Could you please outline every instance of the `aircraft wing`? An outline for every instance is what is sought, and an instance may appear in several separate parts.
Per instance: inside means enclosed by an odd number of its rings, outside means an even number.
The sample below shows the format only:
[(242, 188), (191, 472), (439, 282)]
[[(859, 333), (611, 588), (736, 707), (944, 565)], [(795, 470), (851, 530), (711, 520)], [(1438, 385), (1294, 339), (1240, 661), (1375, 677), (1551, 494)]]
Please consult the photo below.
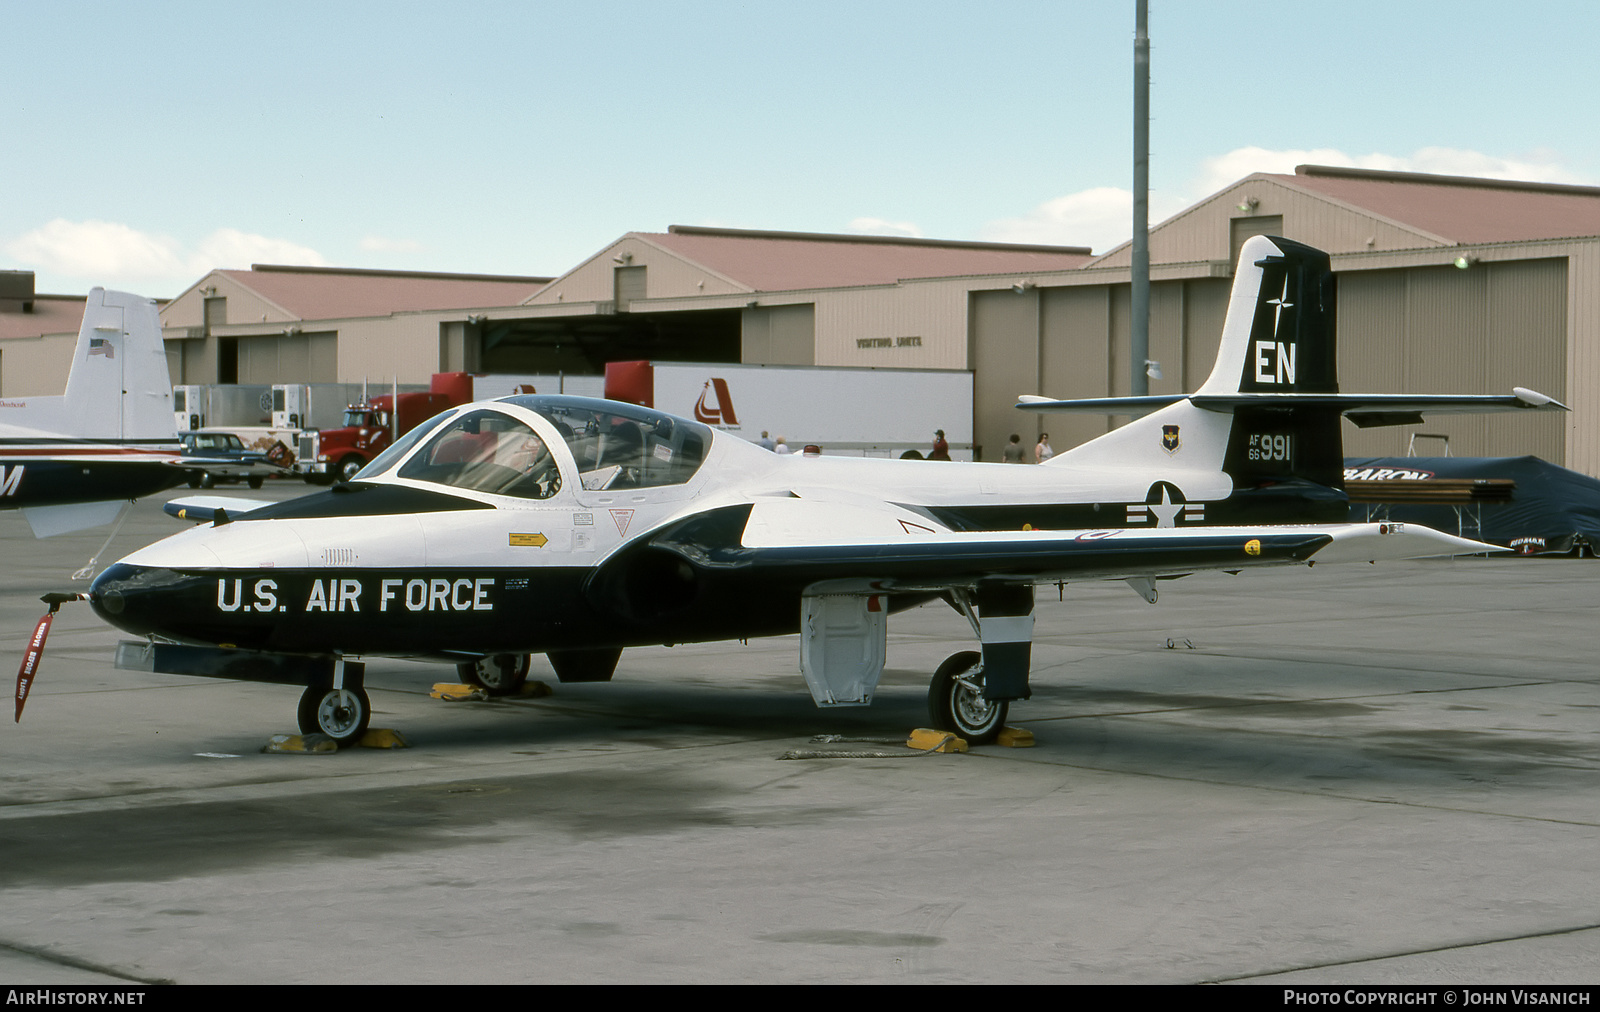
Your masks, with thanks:
[(802, 586), (810, 593), (855, 593), (934, 592), (992, 582), (1030, 584), (1066, 580), (1155, 578), (1209, 570), (1234, 570), (1268, 565), (1391, 560), (1502, 551), (1495, 546), (1453, 536), (1416, 524), (1384, 523), (1281, 526), (1121, 528), (1095, 530), (955, 532), (933, 526), (927, 518), (889, 505), (877, 510), (852, 504), (779, 498), (742, 506), (730, 506), (671, 523), (602, 565), (595, 588), (603, 593), (639, 569), (641, 556), (671, 554), (712, 582), (737, 586), (745, 577)]

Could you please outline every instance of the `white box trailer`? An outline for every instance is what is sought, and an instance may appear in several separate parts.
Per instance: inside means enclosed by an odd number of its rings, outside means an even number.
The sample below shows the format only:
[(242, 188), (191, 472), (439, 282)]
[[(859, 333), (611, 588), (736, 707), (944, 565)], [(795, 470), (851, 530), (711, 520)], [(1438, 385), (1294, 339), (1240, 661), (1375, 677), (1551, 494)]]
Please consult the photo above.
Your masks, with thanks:
[(774, 439), (781, 436), (794, 452), (812, 444), (831, 455), (898, 457), (913, 449), (926, 457), (938, 430), (943, 429), (953, 459), (972, 460), (973, 422), (973, 375), (968, 371), (657, 362), (620, 362), (607, 365), (606, 397), (645, 405), (701, 422), (758, 443), (764, 430)]
[[(271, 424), (274, 428), (286, 430), (336, 428), (343, 425), (345, 408), (364, 402), (364, 391), (374, 396), (391, 392), (391, 384), (333, 383), (273, 384)], [(399, 387), (404, 393), (420, 388), (416, 384), (403, 384)]]
[(600, 375), (540, 374), (472, 374), (472, 394), (473, 400), (485, 400), (523, 393), (556, 394), (601, 398), (605, 396), (605, 377)]
[(178, 432), (194, 431), (205, 428), (226, 428), (263, 425), (270, 421), (271, 407), (271, 388), (264, 384), (201, 384), (197, 385), (177, 385), (173, 387), (175, 421)]

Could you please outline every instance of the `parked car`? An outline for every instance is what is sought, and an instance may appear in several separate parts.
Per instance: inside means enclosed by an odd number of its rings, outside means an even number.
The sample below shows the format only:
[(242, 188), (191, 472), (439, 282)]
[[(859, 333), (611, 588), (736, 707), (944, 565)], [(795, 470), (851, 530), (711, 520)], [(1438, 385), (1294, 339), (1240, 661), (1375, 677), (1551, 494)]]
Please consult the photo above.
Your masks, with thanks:
[(219, 483), (246, 481), (251, 488), (260, 488), (267, 476), (286, 473), (286, 468), (273, 461), (271, 453), (246, 449), (238, 436), (232, 432), (200, 431), (179, 433), (186, 457), (194, 458), (195, 470), (190, 473), (189, 486), (210, 488)]

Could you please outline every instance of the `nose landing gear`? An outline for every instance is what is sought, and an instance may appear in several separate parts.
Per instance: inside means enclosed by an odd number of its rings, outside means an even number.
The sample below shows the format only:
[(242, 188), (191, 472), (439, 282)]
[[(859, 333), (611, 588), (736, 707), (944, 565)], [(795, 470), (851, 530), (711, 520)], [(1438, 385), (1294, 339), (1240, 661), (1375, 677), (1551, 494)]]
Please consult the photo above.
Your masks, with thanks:
[(367, 729), (371, 715), (371, 704), (362, 684), (365, 664), (338, 659), (334, 661), (331, 680), (313, 682), (302, 695), (297, 711), (300, 730), (304, 734), (320, 733), (335, 741), (341, 748), (359, 741)]

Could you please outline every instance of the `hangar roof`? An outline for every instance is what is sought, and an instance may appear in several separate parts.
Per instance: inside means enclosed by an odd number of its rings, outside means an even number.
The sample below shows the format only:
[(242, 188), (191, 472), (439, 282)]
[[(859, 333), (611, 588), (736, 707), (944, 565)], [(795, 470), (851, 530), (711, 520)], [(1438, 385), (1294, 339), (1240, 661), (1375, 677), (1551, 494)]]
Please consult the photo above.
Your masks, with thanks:
[(249, 270), (217, 270), (212, 273), (224, 275), (294, 317), (307, 320), (381, 316), (402, 312), (516, 305), (550, 281), (549, 277), (520, 277), (288, 266), (256, 264)]
[(28, 312), (14, 311), (0, 311), (0, 340), (18, 338), (36, 338), (46, 334), (75, 334), (79, 332), (86, 304), (86, 296), (37, 295), (32, 298), (32, 310)]
[(1296, 166), (1295, 174), (1262, 174), (1267, 177), (1383, 216), (1457, 243), (1481, 243), (1600, 235), (1600, 187), (1539, 183), (1311, 165)]
[(1053, 271), (1077, 268), (1091, 259), (1089, 248), (938, 240), (900, 237), (745, 230), (674, 225), (665, 233), (633, 233), (756, 291), (775, 291), (888, 284), (904, 279)]

